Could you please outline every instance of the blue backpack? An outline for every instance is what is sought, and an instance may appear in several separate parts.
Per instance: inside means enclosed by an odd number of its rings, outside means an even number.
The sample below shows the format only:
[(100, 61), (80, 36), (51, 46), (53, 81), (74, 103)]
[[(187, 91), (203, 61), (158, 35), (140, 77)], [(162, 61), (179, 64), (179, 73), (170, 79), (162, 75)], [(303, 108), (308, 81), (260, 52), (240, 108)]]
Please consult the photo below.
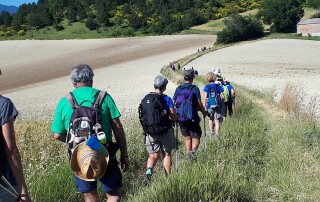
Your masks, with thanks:
[(206, 108), (209, 109), (215, 109), (220, 107), (221, 103), (221, 101), (220, 96), (217, 89), (218, 85), (216, 84), (215, 83), (214, 87), (209, 87), (207, 97), (207, 104)]
[(194, 121), (196, 118), (196, 96), (194, 92), (191, 90), (195, 87), (194, 86), (193, 84), (189, 89), (185, 88), (179, 90), (177, 94), (176, 101), (175, 105), (176, 105), (177, 112), (179, 115), (178, 121), (182, 121), (180, 122), (187, 121)]

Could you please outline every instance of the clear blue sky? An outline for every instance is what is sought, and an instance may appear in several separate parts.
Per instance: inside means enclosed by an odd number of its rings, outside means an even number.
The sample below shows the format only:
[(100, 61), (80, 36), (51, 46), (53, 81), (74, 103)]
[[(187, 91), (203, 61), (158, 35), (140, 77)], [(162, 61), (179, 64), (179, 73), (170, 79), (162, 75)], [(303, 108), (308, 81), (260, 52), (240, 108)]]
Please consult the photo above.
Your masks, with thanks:
[(34, 2), (36, 3), (39, 1), (37, 0), (0, 0), (0, 4), (5, 5), (11, 6), (11, 5), (19, 7), (21, 4), (26, 3), (30, 3)]

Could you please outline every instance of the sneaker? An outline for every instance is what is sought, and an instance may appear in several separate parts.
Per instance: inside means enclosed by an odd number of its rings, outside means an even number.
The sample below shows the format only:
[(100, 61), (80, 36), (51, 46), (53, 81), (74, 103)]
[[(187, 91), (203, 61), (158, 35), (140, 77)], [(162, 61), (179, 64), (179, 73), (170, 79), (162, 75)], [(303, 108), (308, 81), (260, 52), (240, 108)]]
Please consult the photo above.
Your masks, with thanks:
[(190, 160), (192, 161), (196, 161), (195, 151), (189, 151), (191, 152), (187, 152), (189, 153), (187, 154)]
[(151, 183), (152, 173), (152, 169), (148, 168), (150, 169), (147, 169), (145, 176), (144, 183), (145, 186), (149, 186)]

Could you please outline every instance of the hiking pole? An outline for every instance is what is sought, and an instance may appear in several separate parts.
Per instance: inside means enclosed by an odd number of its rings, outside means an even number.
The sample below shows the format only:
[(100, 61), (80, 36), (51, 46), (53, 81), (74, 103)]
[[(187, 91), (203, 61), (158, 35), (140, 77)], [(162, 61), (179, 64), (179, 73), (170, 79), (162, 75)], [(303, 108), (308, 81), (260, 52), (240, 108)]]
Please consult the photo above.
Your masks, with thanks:
[(178, 122), (176, 122), (176, 126), (175, 131), (176, 129), (175, 133), (176, 131), (176, 136), (175, 140), (176, 146), (176, 163), (175, 166), (177, 171), (178, 169), (178, 157), (179, 159), (178, 151), (179, 147), (178, 149)]
[(206, 139), (207, 141), (206, 128), (205, 121), (206, 123), (205, 116), (204, 118), (204, 129), (205, 141), (205, 149), (206, 151), (207, 144), (206, 143), (207, 143)]
[(3, 181), (12, 191), (11, 191), (2, 185), (0, 183), (0, 187), (6, 191), (11, 195), (17, 199), (17, 201), (20, 197), (16, 190), (12, 186), (2, 174), (0, 170), (0, 174), (1, 178)]

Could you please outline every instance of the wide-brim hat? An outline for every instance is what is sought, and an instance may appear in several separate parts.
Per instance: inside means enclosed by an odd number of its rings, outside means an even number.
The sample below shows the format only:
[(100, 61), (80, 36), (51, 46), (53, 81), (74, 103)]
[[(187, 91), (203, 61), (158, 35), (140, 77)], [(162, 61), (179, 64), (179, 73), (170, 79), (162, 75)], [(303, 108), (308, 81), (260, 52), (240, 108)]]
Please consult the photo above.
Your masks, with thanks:
[(81, 179), (87, 181), (94, 181), (99, 179), (105, 174), (107, 167), (108, 162), (109, 160), (109, 156), (108, 152), (105, 147), (101, 145), (98, 150), (94, 150), (90, 148), (90, 147), (86, 145), (86, 141), (78, 145), (74, 150), (71, 157), (71, 168), (75, 175)]

